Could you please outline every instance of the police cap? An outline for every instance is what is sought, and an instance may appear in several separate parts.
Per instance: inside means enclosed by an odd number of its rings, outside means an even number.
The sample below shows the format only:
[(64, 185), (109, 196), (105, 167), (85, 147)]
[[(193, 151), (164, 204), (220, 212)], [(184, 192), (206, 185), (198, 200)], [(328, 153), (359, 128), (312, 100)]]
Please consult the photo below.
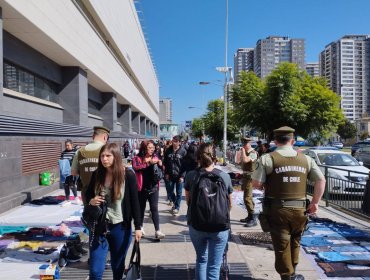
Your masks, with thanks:
[(109, 135), (110, 133), (110, 129), (106, 127), (102, 126), (95, 126), (93, 127), (94, 133), (105, 133)]
[(250, 142), (253, 140), (251, 138), (247, 138), (245, 137), (241, 139), (242, 143), (245, 144)]
[(274, 135), (275, 136), (286, 136), (293, 137), (294, 135), (295, 130), (292, 128), (287, 126), (283, 126), (283, 127), (278, 128), (274, 130), (273, 129)]

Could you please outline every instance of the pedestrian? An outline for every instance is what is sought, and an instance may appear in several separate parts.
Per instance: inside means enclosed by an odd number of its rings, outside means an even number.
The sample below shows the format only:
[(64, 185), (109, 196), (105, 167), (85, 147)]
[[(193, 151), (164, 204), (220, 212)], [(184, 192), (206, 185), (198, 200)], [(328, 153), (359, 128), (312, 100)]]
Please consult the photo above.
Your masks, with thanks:
[(190, 143), (189, 148), (188, 146), (187, 152), (184, 158), (183, 163), (183, 169), (186, 173), (187, 172), (194, 170), (198, 167), (197, 155), (198, 145), (195, 143)]
[[(77, 180), (78, 176), (74, 176), (69, 173), (69, 175), (65, 177), (63, 184), (64, 189), (65, 193), (65, 199), (68, 203), (70, 200), (70, 191), (71, 189), (74, 196), (74, 201), (77, 205), (81, 203), (79, 197), (78, 199), (77, 190)], [(73, 159), (76, 154), (77, 150), (73, 145), (73, 141), (71, 139), (67, 139), (65, 142), (65, 149), (61, 154), (60, 159), (63, 160), (67, 160), (70, 168), (71, 164), (72, 166)]]
[[(169, 179), (168, 181), (165, 175), (164, 179), (166, 190), (167, 196), (167, 200), (168, 206), (172, 206), (171, 207), (174, 205), (172, 200), (171, 189), (171, 183)], [(163, 161), (167, 150), (172, 146), (172, 141), (170, 140), (166, 140), (166, 141), (163, 148)], [(163, 165), (163, 169), (165, 170), (165, 165)]]
[(128, 141), (129, 140), (126, 140), (122, 147), (123, 149), (124, 158), (128, 158), (130, 154), (130, 145)]
[[(185, 186), (185, 195), (188, 206), (188, 210), (187, 217), (190, 237), (196, 252), (196, 259), (195, 280), (218, 280), (220, 276), (220, 269), (225, 248), (228, 241), (230, 226), (229, 210), (231, 209), (232, 203), (231, 199), (232, 187), (230, 176), (226, 173), (218, 169), (214, 168), (214, 160), (212, 143), (202, 143), (199, 148), (197, 153), (197, 157), (200, 167), (190, 172), (186, 175)], [(198, 210), (197, 206), (204, 207), (208, 205), (215, 205), (215, 203), (201, 203), (204, 201), (199, 199), (201, 191), (200, 186), (202, 183), (203, 178), (214, 178), (218, 183), (215, 189), (220, 190), (224, 187), (225, 196), (220, 196), (221, 193), (206, 195), (206, 198), (213, 199), (217, 202), (217, 207), (212, 209), (206, 209), (211, 211)], [(211, 181), (207, 181), (204, 186), (211, 186)], [(207, 221), (202, 221), (195, 217), (202, 217)], [(224, 198), (227, 206), (223, 208), (224, 204), (222, 198)], [(212, 223), (220, 220), (220, 224)], [(210, 216), (205, 216), (206, 212)], [(213, 219), (208, 218), (213, 216)], [(207, 224), (208, 220), (211, 223)]]
[(135, 240), (139, 241), (142, 235), (140, 227), (140, 208), (138, 198), (138, 194), (136, 177), (133, 171), (124, 168), (119, 146), (115, 143), (104, 144), (101, 148), (98, 158), (98, 167), (93, 173), (86, 192), (86, 198), (89, 204), (93, 206), (98, 206), (105, 204), (107, 208), (106, 216), (107, 224), (107, 231), (97, 236), (93, 236), (90, 231), (90, 267), (89, 265), (90, 280), (102, 279), (106, 263), (106, 258), (109, 248), (111, 259), (111, 266), (113, 273), (113, 279), (118, 280), (122, 279), (125, 265), (125, 259), (132, 237), (131, 223), (133, 218), (135, 229)]
[[(171, 212), (174, 216), (178, 215), (181, 203), (183, 185), (185, 174), (183, 167), (183, 159), (186, 155), (186, 151), (180, 144), (180, 136), (174, 136), (172, 140), (172, 145), (167, 149), (164, 157), (165, 173), (165, 180), (167, 180), (169, 185), (169, 192), (171, 201), (174, 205), (172, 207)], [(176, 194), (174, 193), (176, 189)]]
[(251, 143), (252, 139), (248, 138), (242, 138), (242, 146), (240, 150), (240, 155), (241, 153), (240, 159), (241, 167), (243, 172), (241, 182), (242, 182), (241, 187), (243, 191), (243, 198), (244, 202), (247, 212), (247, 217), (243, 219), (239, 221), (245, 223), (244, 227), (252, 227), (257, 225), (257, 216), (254, 211), (255, 205), (253, 199), (253, 191), (251, 174), (252, 174), (256, 167), (256, 162), (258, 155), (256, 151), (252, 148)]
[(154, 176), (154, 168), (162, 168), (162, 161), (154, 154), (155, 148), (154, 142), (151, 140), (147, 140), (142, 142), (139, 150), (139, 154), (133, 158), (133, 168), (135, 171), (138, 183), (138, 192), (141, 214), (141, 226), (142, 232), (144, 232), (143, 228), (145, 208), (146, 208), (146, 202), (149, 201), (151, 216), (154, 225), (155, 231), (155, 239), (163, 239), (166, 235), (160, 231), (159, 222), (158, 202), (159, 200), (159, 182)]
[(110, 129), (102, 126), (95, 126), (93, 129), (93, 135), (92, 137), (93, 141), (84, 147), (80, 148), (77, 152), (73, 160), (71, 168), (71, 172), (73, 176), (80, 176), (81, 185), (81, 196), (84, 206), (88, 202), (85, 197), (85, 193), (93, 172), (98, 167), (99, 153), (102, 146), (107, 143), (108, 139), (109, 139)]
[[(277, 148), (275, 151), (264, 155), (260, 158), (257, 164), (257, 168), (252, 175), (252, 183), (254, 188), (265, 190), (265, 196), (263, 204), (263, 215), (270, 230), (275, 256), (275, 268), (283, 280), (287, 279), (300, 280), (304, 279), (304, 275), (296, 274), (296, 267), (299, 261), (300, 241), (308, 220), (305, 210), (309, 214), (316, 214), (319, 202), (325, 189), (325, 178), (314, 160), (308, 156), (298, 153), (293, 149), (294, 139), (294, 129), (286, 126), (274, 130), (275, 141)], [(306, 202), (306, 193), (307, 179), (314, 183), (314, 193), (311, 202)], [(261, 219), (261, 227), (263, 223)]]

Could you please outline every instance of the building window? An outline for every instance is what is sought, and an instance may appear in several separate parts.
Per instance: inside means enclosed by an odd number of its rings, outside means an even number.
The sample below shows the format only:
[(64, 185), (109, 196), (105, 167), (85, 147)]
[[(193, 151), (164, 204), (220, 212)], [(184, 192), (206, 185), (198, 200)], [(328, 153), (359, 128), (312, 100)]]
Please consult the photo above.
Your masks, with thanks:
[(4, 61), (3, 68), (3, 83), (5, 88), (39, 98), (45, 100), (57, 103), (58, 98), (57, 91), (58, 85), (54, 83), (37, 76), (30, 72), (8, 62)]

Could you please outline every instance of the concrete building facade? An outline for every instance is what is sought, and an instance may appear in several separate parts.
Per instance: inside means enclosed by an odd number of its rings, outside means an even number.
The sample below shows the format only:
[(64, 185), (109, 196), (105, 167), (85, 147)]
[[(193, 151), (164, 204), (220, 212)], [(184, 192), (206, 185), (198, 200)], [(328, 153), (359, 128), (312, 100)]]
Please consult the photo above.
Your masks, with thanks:
[(0, 212), (16, 206), (46, 191), (38, 186), (38, 177), (40, 172), (51, 171), (58, 173), (57, 161), (64, 146), (64, 139), (69, 138), (82, 145), (91, 140), (92, 126), (103, 125), (111, 129), (111, 141), (120, 144), (126, 139), (158, 136), (159, 126), (159, 85), (134, 2), (130, 0), (62, 0), (58, 1), (38, 0), (0, 0), (0, 25), (2, 29), (0, 40), (1, 73), (0, 96), (0, 189)]
[(295, 39), (287, 37), (275, 36), (270, 36), (265, 39), (258, 40), (256, 46), (254, 50), (254, 71), (258, 77), (263, 78), (270, 74), (272, 70), (276, 68), (277, 65), (283, 62), (289, 62), (297, 64), (300, 69), (305, 70), (305, 39)]
[(353, 122), (370, 113), (370, 39), (369, 35), (346, 35), (338, 40), (330, 43), (325, 48), (320, 54), (320, 75), (326, 78), (328, 82), (328, 86), (341, 97), (341, 107), (346, 118)]
[(312, 77), (319, 77), (320, 75), (319, 67), (319, 63), (317, 62), (309, 62), (311, 63), (306, 63), (306, 64), (305, 68), (307, 73)]
[(254, 49), (252, 48), (239, 48), (234, 55), (234, 77), (235, 81), (237, 81), (240, 73), (242, 71), (246, 71), (246, 72), (255, 70), (254, 69), (254, 60)]
[(159, 120), (160, 124), (172, 124), (173, 113), (172, 108), (172, 99), (170, 98), (160, 98), (159, 103)]

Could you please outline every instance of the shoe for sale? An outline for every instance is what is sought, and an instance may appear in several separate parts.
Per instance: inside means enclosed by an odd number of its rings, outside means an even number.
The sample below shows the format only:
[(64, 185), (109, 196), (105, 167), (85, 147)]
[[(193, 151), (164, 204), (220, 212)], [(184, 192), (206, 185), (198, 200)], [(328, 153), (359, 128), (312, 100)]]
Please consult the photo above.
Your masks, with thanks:
[(82, 202), (80, 198), (76, 197), (75, 196), (74, 204), (78, 205), (82, 205)]
[(67, 254), (66, 258), (67, 262), (71, 262), (72, 263), (80, 261), (82, 254), (78, 252), (74, 246), (70, 246), (69, 248), (67, 244)]
[(158, 239), (159, 240), (164, 238), (165, 236), (165, 234), (158, 230), (158, 231), (155, 232), (155, 239)]
[(61, 269), (61, 267), (65, 267), (67, 264), (66, 255), (67, 257), (67, 249), (66, 245), (64, 245), (61, 250), (59, 256), (58, 265)]

